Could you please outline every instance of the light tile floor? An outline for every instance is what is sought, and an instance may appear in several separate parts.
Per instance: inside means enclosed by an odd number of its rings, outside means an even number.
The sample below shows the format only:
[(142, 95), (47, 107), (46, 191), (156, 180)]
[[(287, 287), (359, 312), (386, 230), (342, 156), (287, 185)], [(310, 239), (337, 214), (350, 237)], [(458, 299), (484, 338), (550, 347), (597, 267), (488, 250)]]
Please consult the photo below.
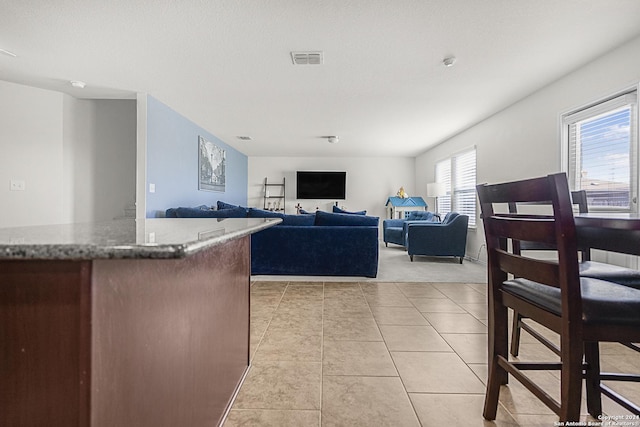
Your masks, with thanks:
[[(514, 379), (502, 391), (498, 417), (495, 422), (484, 421), (482, 415), (485, 381), (487, 372), (486, 285), (458, 283), (352, 282), (320, 282), (256, 281), (251, 287), (251, 367), (225, 423), (225, 427), (240, 426), (346, 426), (552, 426), (558, 418)], [(640, 372), (640, 355), (617, 344), (607, 344), (602, 347), (604, 369)], [(553, 354), (523, 331), (520, 359), (531, 360), (544, 356), (553, 360)], [(557, 398), (559, 381), (557, 372), (540, 371), (533, 374), (548, 387), (549, 394)], [(623, 384), (621, 390), (634, 401), (640, 401), (639, 384)], [(602, 404), (609, 415), (620, 415), (628, 413), (605, 397)], [(547, 331), (550, 338), (557, 339), (556, 335)], [(584, 414), (584, 421), (593, 420)]]

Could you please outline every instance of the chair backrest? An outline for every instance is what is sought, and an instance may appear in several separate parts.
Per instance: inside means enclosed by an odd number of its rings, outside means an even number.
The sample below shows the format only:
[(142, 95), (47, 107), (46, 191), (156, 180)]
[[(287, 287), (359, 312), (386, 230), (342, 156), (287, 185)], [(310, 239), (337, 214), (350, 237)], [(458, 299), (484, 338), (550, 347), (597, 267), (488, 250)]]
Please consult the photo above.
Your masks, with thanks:
[(579, 213), (588, 213), (588, 203), (586, 194), (586, 190), (575, 191), (571, 192), (571, 196), (573, 204), (578, 205)]
[[(552, 245), (537, 242), (521, 241), (516, 241), (513, 243), (515, 251), (524, 250), (550, 250), (555, 251), (556, 247)], [(588, 206), (586, 192), (585, 190), (580, 190), (571, 192), (571, 200), (573, 205), (578, 205), (578, 213), (588, 213)], [(590, 249), (587, 247), (580, 247), (581, 257), (583, 261), (590, 260)], [(508, 203), (510, 213), (518, 213), (518, 203)], [(549, 203), (532, 203), (535, 205), (539, 205), (544, 204), (549, 205)]]
[(442, 224), (446, 224), (452, 222), (458, 215), (459, 217), (459, 213), (454, 211), (449, 211), (445, 216), (442, 221)]
[[(561, 289), (563, 315), (568, 317), (578, 323), (582, 312), (575, 223), (566, 175), (562, 173), (526, 180), (492, 185), (482, 184), (477, 186), (484, 226), (488, 255), (489, 284), (494, 298), (498, 298), (502, 283), (506, 281), (509, 273), (518, 278), (523, 278)], [(557, 250), (557, 260), (544, 260), (532, 258), (522, 254), (507, 241), (524, 241), (547, 245)], [(551, 205), (553, 213), (549, 215), (540, 215), (517, 213), (496, 213), (493, 207), (497, 204), (510, 204), (513, 203), (537, 203)]]

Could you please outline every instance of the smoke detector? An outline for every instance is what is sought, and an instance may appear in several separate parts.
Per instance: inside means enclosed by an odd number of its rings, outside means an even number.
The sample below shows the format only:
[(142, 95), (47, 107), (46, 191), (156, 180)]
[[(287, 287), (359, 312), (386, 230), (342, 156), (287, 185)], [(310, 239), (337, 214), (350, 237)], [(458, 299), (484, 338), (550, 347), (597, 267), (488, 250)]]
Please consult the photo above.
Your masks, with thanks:
[(323, 65), (323, 51), (292, 51), (291, 54), (292, 60), (294, 65)]
[(75, 81), (70, 81), (70, 83), (72, 87), (81, 89), (85, 88), (86, 84), (86, 83), (81, 81), (77, 81), (73, 80)]
[(445, 57), (442, 62), (445, 67), (449, 67), (453, 66), (456, 61), (456, 57), (454, 56), (447, 56), (449, 57)]
[(339, 141), (339, 137), (335, 136), (329, 136), (328, 138), (328, 142), (332, 144), (338, 143)]

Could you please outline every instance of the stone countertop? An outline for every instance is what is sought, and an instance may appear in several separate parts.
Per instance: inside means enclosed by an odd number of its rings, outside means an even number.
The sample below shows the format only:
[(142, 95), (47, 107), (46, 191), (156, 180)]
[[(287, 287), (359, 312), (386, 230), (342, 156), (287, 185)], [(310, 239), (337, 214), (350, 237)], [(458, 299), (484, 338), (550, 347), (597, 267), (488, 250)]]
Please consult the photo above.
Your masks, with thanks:
[(49, 260), (135, 259), (159, 259), (182, 258), (197, 252), (256, 232), (277, 224), (283, 220), (276, 218), (230, 218), (226, 219), (206, 218), (192, 218), (186, 219), (158, 218), (140, 220), (126, 219), (103, 222), (36, 226), (8, 228), (0, 228), (0, 259), (26, 260), (30, 259)]

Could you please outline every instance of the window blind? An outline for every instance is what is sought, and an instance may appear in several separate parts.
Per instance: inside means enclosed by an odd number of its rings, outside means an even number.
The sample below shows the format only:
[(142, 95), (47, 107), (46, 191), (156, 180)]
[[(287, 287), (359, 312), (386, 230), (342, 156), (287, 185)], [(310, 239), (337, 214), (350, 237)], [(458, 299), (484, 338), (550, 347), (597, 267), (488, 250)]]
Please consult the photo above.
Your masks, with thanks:
[(637, 195), (638, 179), (637, 94), (635, 90), (567, 115), (563, 117), (563, 126), (567, 135), (568, 147), (568, 175), (571, 188), (575, 190), (586, 190), (589, 209), (633, 212), (637, 211), (636, 199)]
[(438, 209), (440, 214), (445, 214), (451, 211), (455, 211), (469, 216), (469, 226), (473, 228), (476, 224), (476, 195), (475, 191), (476, 179), (476, 148), (466, 151), (436, 163), (436, 171), (435, 169), (436, 182), (444, 184), (447, 191), (447, 195), (438, 198)]

